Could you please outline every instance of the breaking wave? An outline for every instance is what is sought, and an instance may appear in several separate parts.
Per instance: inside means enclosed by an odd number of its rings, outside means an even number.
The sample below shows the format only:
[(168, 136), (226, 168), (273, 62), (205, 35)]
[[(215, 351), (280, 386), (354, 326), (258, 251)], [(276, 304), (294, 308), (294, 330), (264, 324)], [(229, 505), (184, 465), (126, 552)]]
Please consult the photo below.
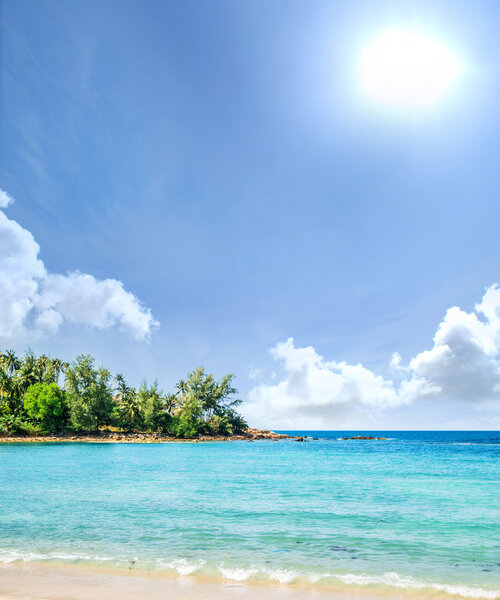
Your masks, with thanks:
[(201, 576), (236, 582), (276, 582), (280, 584), (299, 584), (313, 587), (319, 584), (323, 590), (329, 586), (363, 586), (382, 587), (388, 589), (405, 589), (440, 592), (445, 596), (490, 600), (500, 599), (500, 590), (490, 589), (453, 583), (443, 583), (422, 581), (393, 572), (387, 572), (381, 575), (369, 575), (346, 573), (303, 573), (290, 569), (275, 569), (253, 565), (249, 567), (239, 567), (225, 564), (211, 565), (204, 560), (189, 560), (184, 558), (169, 560), (157, 559), (153, 565), (144, 563), (139, 560), (130, 560), (118, 559), (106, 556), (64, 553), (39, 553), (0, 549), (0, 563), (7, 564), (18, 562), (55, 563), (66, 563), (118, 568), (130, 568), (134, 566), (144, 574), (150, 571), (170, 573), (181, 576)]

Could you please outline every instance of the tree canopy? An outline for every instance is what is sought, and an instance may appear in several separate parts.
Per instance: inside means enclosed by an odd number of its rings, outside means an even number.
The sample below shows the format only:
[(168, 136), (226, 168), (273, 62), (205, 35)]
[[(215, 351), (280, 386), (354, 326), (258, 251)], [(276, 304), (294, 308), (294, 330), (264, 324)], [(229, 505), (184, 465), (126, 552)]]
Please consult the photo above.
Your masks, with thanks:
[(69, 363), (43, 355), (37, 356), (30, 350), (20, 359), (11, 349), (0, 353), (0, 434), (38, 434), (68, 431), (79, 432), (95, 432), (109, 426), (123, 431), (156, 432), (183, 438), (193, 438), (199, 435), (230, 435), (247, 429), (246, 422), (236, 409), (241, 403), (233, 384), (233, 375), (227, 375), (218, 380), (201, 366), (179, 381), (172, 392), (164, 394), (156, 381), (150, 386), (144, 381), (138, 389), (128, 385), (122, 374), (113, 375), (105, 367), (96, 367), (94, 359), (89, 355), (81, 355)]

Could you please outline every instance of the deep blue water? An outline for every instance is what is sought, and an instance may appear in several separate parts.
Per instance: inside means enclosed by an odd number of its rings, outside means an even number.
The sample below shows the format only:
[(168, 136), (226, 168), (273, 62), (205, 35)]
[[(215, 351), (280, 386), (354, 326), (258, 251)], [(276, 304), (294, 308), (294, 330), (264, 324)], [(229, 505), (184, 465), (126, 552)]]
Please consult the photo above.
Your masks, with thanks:
[(453, 444), (460, 443), (483, 444), (500, 444), (500, 432), (496, 431), (399, 431), (347, 430), (325, 431), (299, 430), (279, 430), (279, 432), (291, 435), (305, 435), (311, 437), (316, 437), (326, 440), (337, 440), (341, 437), (345, 437), (362, 435), (378, 437), (386, 437), (395, 442), (403, 442)]
[[(0, 560), (62, 561), (125, 568), (135, 559), (134, 569), (176, 571), (183, 574), (215, 576), (238, 580), (255, 579), (305, 583), (318, 586), (354, 584), (372, 586), (407, 587), (469, 597), (500, 598), (500, 432), (328, 432), (292, 432), (319, 438), (305, 443), (281, 441), (181, 444), (96, 444), (74, 443), (0, 444)], [(341, 437), (366, 434), (387, 437), (386, 441), (339, 441)]]

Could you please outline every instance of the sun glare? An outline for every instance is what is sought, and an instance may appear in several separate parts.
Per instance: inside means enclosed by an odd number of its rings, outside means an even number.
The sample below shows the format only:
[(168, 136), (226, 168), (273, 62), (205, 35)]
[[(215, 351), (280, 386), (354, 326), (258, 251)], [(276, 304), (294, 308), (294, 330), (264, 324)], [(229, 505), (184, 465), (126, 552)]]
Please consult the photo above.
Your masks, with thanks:
[(376, 37), (364, 50), (361, 57), (360, 72), (364, 92), (374, 100), (396, 108), (418, 108), (431, 106), (438, 102), (456, 78), (460, 69), (458, 60), (444, 45), (432, 39), (412, 32), (399, 30), (389, 30)]

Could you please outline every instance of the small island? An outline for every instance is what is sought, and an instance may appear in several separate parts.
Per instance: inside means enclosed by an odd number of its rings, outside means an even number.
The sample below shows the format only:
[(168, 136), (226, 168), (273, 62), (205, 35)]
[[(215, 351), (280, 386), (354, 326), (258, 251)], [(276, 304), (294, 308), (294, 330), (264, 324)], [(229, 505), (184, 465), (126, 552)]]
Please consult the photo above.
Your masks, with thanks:
[(37, 356), (29, 350), (21, 360), (10, 350), (0, 354), (0, 440), (12, 441), (162, 442), (183, 441), (198, 442), (240, 440), (283, 440), (290, 436), (269, 431), (249, 428), (244, 418), (236, 409), (242, 401), (235, 397), (237, 390), (232, 386), (233, 375), (227, 375), (218, 381), (201, 366), (177, 383), (172, 393), (163, 393), (156, 381), (150, 386), (144, 381), (138, 389), (128, 385), (122, 374), (113, 375), (104, 367), (96, 368), (94, 359), (88, 355), (81, 355), (69, 363), (43, 355)]

